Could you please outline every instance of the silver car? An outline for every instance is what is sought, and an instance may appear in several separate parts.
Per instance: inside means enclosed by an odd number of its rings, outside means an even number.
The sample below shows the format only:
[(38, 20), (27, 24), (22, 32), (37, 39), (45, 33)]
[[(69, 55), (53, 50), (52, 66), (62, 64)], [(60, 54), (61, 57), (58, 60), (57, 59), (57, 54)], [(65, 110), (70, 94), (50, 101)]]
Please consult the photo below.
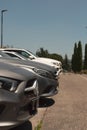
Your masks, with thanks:
[[(14, 59), (10, 58), (8, 58), (8, 55), (6, 59), (6, 54), (2, 54), (4, 53), (0, 51), (0, 54), (2, 58), (0, 58), (0, 61), (10, 63), (8, 64), (13, 64), (14, 66), (18, 66), (26, 69), (27, 70), (29, 69), (30, 72), (30, 68), (34, 73), (35, 71), (35, 73), (37, 77), (38, 82), (39, 92), (40, 97), (45, 97), (52, 96), (58, 93), (59, 85), (59, 84), (58, 80), (56, 80), (52, 73), (46, 70), (42, 69), (40, 69), (38, 65), (36, 67), (36, 64), (32, 66), (31, 67), (28, 60), (28, 63), (25, 59), (25, 63), (23, 60)], [(40, 67), (43, 68), (44, 68), (44, 66), (44, 65)], [(49, 68), (50, 70), (51, 72), (51, 68)], [(37, 67), (39, 68), (36, 68)]]
[[(58, 76), (58, 68), (54, 68), (54, 67), (46, 64), (33, 61), (29, 60), (13, 59), (14, 58), (7, 56), (9, 57), (5, 57), (4, 55), (6, 54), (3, 54), (3, 58), (1, 56), (0, 59), (1, 60), (8, 63), (19, 64), (25, 65), (32, 66), (36, 68), (41, 69), (48, 71), (52, 74), (54, 78), (57, 78)], [(1, 50), (0, 53), (2, 53)]]
[(38, 93), (38, 84), (36, 75), (32, 72), (19, 67), (15, 67), (15, 66), (0, 62), (0, 130), (2, 130), (14, 127), (26, 121), (37, 113), (38, 101), (39, 98)]

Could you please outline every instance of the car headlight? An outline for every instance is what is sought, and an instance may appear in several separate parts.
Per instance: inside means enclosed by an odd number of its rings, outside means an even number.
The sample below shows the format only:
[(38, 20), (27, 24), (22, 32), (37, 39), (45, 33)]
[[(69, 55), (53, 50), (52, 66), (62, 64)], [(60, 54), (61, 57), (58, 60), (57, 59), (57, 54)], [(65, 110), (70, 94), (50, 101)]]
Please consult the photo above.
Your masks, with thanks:
[(16, 90), (19, 83), (20, 82), (9, 78), (1, 77), (0, 78), (0, 89), (2, 89), (13, 92)]
[(55, 62), (52, 62), (54, 65), (59, 66), (59, 63)]
[(45, 77), (49, 78), (53, 78), (53, 75), (49, 72), (45, 70), (34, 68), (33, 67), (33, 71), (38, 74)]

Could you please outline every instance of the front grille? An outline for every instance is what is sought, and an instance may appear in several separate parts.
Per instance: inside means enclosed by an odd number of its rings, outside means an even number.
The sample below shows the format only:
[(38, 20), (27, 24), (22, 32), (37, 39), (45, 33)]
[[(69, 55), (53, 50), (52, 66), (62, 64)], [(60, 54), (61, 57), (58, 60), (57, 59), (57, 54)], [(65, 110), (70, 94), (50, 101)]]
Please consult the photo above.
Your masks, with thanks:
[(25, 88), (24, 92), (25, 96), (26, 96), (30, 99), (33, 99), (38, 97), (39, 92), (38, 87), (38, 83), (36, 79), (35, 79), (28, 81), (28, 82)]
[(30, 101), (32, 102), (28, 105), (29, 112), (31, 116), (33, 114), (34, 115), (37, 111), (37, 102), (33, 101), (34, 102)]
[(38, 100), (33, 100), (35, 101), (32, 101), (29, 103), (21, 107), (20, 107), (18, 115), (18, 120), (23, 120), (28, 119), (35, 115), (37, 112), (38, 104)]
[(1, 104), (0, 105), (0, 114), (4, 111), (5, 107), (5, 105)]
[(54, 88), (54, 86), (48, 86), (46, 90), (45, 89), (44, 93), (50, 93)]
[(35, 79), (28, 81), (28, 82), (24, 90), (24, 99), (20, 107), (18, 115), (18, 120), (23, 120), (31, 118), (31, 117), (37, 113), (38, 104), (39, 100), (38, 95), (38, 84), (36, 79)]
[(32, 79), (28, 81), (25, 88), (28, 88), (32, 86), (36, 79)]
[(37, 101), (31, 101), (30, 103), (26, 105), (21, 107), (20, 110), (20, 111), (24, 111), (24, 112), (28, 111), (30, 115), (34, 115), (36, 113), (37, 109)]

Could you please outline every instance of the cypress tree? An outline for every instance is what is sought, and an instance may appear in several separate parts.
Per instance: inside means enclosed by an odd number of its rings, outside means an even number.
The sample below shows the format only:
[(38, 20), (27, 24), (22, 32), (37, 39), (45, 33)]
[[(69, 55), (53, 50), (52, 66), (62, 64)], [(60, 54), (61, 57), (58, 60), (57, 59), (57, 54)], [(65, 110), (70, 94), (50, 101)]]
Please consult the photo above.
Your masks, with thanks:
[(72, 70), (74, 70), (74, 54), (72, 54), (71, 66)]
[(77, 49), (77, 43), (75, 43), (74, 48), (74, 52), (72, 56), (72, 70), (75, 72), (77, 72), (78, 63), (77, 62), (77, 56), (78, 58)]
[(82, 48), (81, 41), (78, 42), (77, 55), (78, 53), (77, 58), (77, 64), (78, 68), (77, 66), (77, 72), (80, 72), (82, 69)]
[(87, 44), (85, 44), (85, 49), (84, 62), (84, 69), (87, 69)]
[(67, 54), (65, 54), (64, 63), (63, 64), (63, 68), (68, 71), (70, 71), (70, 66)]
[(81, 40), (80, 42), (79, 40), (78, 45), (77, 47), (77, 43), (75, 43), (74, 48), (74, 52), (72, 56), (72, 70), (75, 72), (80, 72), (82, 69), (82, 49)]

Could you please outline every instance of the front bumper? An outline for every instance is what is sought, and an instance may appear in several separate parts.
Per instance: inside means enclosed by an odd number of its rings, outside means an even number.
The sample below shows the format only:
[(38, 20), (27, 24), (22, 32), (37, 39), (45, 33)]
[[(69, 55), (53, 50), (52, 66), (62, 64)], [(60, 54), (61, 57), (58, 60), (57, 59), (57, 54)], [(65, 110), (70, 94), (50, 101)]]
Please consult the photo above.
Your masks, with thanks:
[[(12, 128), (26, 121), (37, 113), (37, 111), (39, 99), (37, 91), (37, 87), (36, 89), (35, 85), (34, 83), (34, 87), (29, 87), (29, 90), (27, 91), (26, 92), (24, 88), (23, 91), (18, 91), (17, 93), (13, 93), (2, 89), (0, 89), (0, 130)], [(22, 90), (22, 85), (21, 88)]]
[(39, 89), (39, 93), (40, 97), (49, 97), (57, 94), (59, 90), (59, 81), (57, 80), (47, 78), (43, 77), (39, 77), (38, 80)]

